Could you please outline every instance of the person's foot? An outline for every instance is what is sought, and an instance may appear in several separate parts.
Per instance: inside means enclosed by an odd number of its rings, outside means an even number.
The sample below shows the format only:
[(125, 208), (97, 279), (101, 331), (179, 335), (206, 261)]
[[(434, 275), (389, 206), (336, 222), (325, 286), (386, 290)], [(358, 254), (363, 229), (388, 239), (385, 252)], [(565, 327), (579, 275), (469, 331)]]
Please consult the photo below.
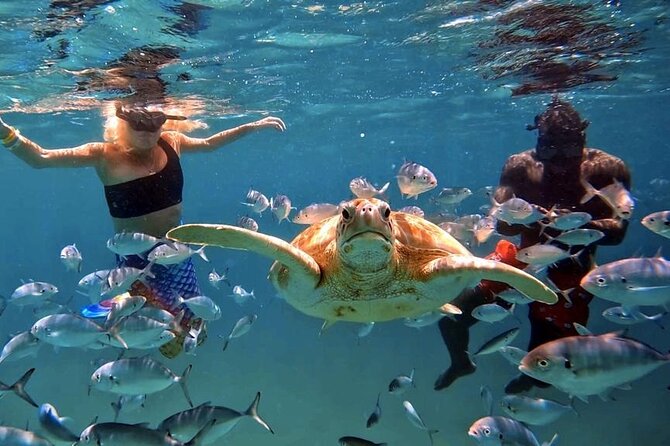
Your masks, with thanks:
[(434, 385), (434, 389), (437, 391), (444, 389), (448, 387), (455, 381), (459, 378), (473, 373), (476, 371), (476, 367), (473, 363), (468, 361), (467, 363), (456, 365), (452, 364), (448, 369), (437, 378)]
[(550, 384), (543, 382), (529, 376), (522, 374), (513, 379), (506, 385), (504, 390), (506, 394), (516, 394), (530, 391), (533, 387), (544, 388), (550, 387)]

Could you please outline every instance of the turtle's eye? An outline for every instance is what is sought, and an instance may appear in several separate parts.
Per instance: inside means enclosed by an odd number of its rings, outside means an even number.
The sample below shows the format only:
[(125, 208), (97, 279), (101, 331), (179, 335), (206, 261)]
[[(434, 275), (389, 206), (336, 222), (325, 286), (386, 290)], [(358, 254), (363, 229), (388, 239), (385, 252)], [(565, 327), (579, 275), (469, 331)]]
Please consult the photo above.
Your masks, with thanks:
[(346, 207), (343, 207), (341, 213), (342, 217), (345, 222), (350, 222), (353, 217), (353, 212), (351, 212), (351, 210)]
[(382, 216), (385, 220), (389, 218), (391, 214), (391, 210), (389, 206), (384, 204), (380, 210), (380, 212)]

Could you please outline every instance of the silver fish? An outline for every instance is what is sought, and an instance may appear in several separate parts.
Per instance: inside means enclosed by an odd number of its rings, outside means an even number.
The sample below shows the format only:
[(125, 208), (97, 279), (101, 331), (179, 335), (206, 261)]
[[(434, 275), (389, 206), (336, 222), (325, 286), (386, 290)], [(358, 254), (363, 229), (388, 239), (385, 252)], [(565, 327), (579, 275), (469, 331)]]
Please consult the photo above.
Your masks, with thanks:
[(41, 345), (41, 341), (30, 333), (30, 331), (24, 331), (12, 337), (4, 346), (0, 355), (0, 364), (6, 360), (18, 360), (30, 356), (35, 356), (38, 350)]
[[(515, 420), (509, 418), (498, 416), (488, 416), (476, 420), (470, 427), (467, 434), (478, 443), (484, 445), (540, 446), (539, 442), (533, 433), (521, 423)], [(553, 439), (548, 443), (543, 443), (543, 446), (556, 446), (558, 443), (558, 437), (556, 434)]]
[(359, 437), (351, 436), (343, 436), (338, 439), (338, 444), (341, 446), (387, 446), (387, 443), (378, 443), (365, 439)]
[(138, 311), (143, 307), (146, 302), (146, 297), (139, 295), (131, 295), (127, 294), (122, 298), (113, 299), (111, 304), (110, 311), (106, 317), (105, 326), (109, 328), (122, 318), (129, 316)]
[(321, 221), (334, 216), (338, 214), (339, 210), (339, 206), (328, 203), (314, 203), (300, 210), (294, 218), (292, 219), (293, 223), (299, 224), (310, 225), (318, 223)]
[(244, 205), (249, 206), (253, 212), (260, 214), (267, 209), (271, 205), (268, 199), (265, 195), (258, 191), (250, 188), (246, 195)]
[(207, 433), (213, 424), (213, 421), (207, 425), (191, 439), (185, 442), (179, 441), (173, 438), (167, 433), (162, 431), (149, 428), (142, 424), (128, 424), (112, 422), (105, 423), (96, 423), (89, 426), (80, 434), (80, 438), (78, 442), (73, 444), (73, 446), (93, 445), (96, 446), (129, 446), (133, 445), (150, 446), (194, 446), (202, 444), (202, 439)]
[(398, 212), (401, 212), (417, 216), (423, 218), (424, 218), (425, 214), (423, 210), (420, 207), (416, 206), (406, 206), (399, 209)]
[(242, 216), (237, 220), (236, 225), (245, 229), (256, 232), (259, 230), (259, 226), (257, 222), (252, 218), (248, 216)]
[(632, 325), (647, 322), (656, 322), (661, 328), (665, 328), (660, 324), (659, 320), (667, 314), (667, 312), (663, 312), (652, 315), (648, 315), (639, 310), (637, 307), (630, 307), (619, 306), (606, 309), (602, 312), (602, 316), (611, 322), (623, 325)]
[(368, 418), (366, 422), (366, 426), (367, 428), (371, 428), (373, 426), (378, 423), (381, 418), (382, 413), (380, 405), (380, 396), (381, 394), (379, 392), (377, 399), (375, 408)]
[(66, 246), (61, 250), (60, 255), (61, 262), (65, 265), (67, 271), (76, 271), (80, 274), (83, 259), (81, 254), (75, 244), (71, 244)]
[[(38, 407), (38, 406), (30, 395), (26, 392), (25, 387), (36, 368), (31, 368), (22, 375), (16, 382), (11, 385), (3, 384), (5, 383), (0, 382), (0, 399), (7, 393), (11, 392), (13, 393), (34, 407)], [(0, 441), (0, 444), (6, 444), (4, 443)]]
[(473, 355), (473, 357), (494, 353), (506, 346), (510, 344), (517, 336), (520, 330), (518, 327), (515, 327), (499, 334), (484, 343)]
[(222, 314), (220, 307), (209, 297), (200, 295), (185, 299), (180, 299), (179, 302), (185, 305), (198, 317), (204, 320), (210, 321), (213, 320), (217, 320), (221, 318)]
[(29, 446), (53, 446), (53, 443), (46, 439), (38, 435), (33, 432), (13, 427), (5, 426), (0, 426), (0, 444), (4, 445)]
[(594, 243), (603, 238), (606, 235), (601, 231), (594, 229), (579, 229), (573, 229), (562, 233), (555, 237), (547, 237), (551, 241), (556, 241), (569, 246), (586, 246)]
[(432, 325), (434, 324), (444, 317), (446, 315), (440, 311), (430, 311), (414, 317), (408, 317), (404, 318), (403, 323), (406, 326), (414, 328), (420, 328)]
[(187, 245), (175, 242), (172, 246), (165, 244), (163, 244), (155, 248), (148, 254), (147, 259), (151, 262), (161, 265), (169, 265), (181, 263), (190, 257), (195, 254), (199, 255), (204, 261), (209, 262), (204, 250), (206, 246), (203, 246), (196, 250), (192, 249)]
[(516, 255), (516, 259), (529, 265), (536, 268), (539, 268), (551, 265), (561, 260), (566, 259), (571, 257), (570, 252), (553, 245), (547, 245), (537, 244), (519, 250)]
[(432, 198), (432, 201), (437, 204), (445, 206), (456, 205), (460, 203), (464, 200), (472, 195), (472, 191), (466, 187), (458, 187), (454, 188), (445, 188), (441, 189), (437, 196)]
[(595, 189), (590, 183), (581, 177), (580, 181), (586, 192), (580, 201), (581, 204), (586, 203), (596, 196), (602, 199), (613, 211), (616, 217), (626, 220), (631, 218), (635, 205), (634, 201), (630, 193), (621, 182), (613, 178), (613, 182), (599, 190)]
[(139, 395), (123, 395), (119, 396), (118, 400), (114, 402), (110, 403), (113, 409), (115, 414), (114, 418), (114, 422), (117, 421), (121, 411), (127, 412), (131, 412), (144, 407), (146, 400), (147, 394), (141, 394)]
[(641, 220), (641, 224), (648, 229), (657, 234), (670, 239), (670, 211), (658, 211), (650, 214), (646, 216)]
[(526, 356), (528, 352), (519, 348), (507, 345), (502, 347), (498, 350), (501, 355), (510, 362), (513, 366), (518, 367), (522, 359)]
[(362, 198), (367, 199), (372, 198), (378, 195), (383, 195), (387, 190), (390, 184), (389, 182), (385, 183), (379, 190), (374, 187), (366, 178), (362, 177), (358, 177), (351, 180), (349, 184), (349, 187), (352, 193), (358, 198)]
[(85, 290), (82, 292), (78, 290), (77, 292), (88, 297), (92, 303), (96, 303), (100, 301), (103, 295), (102, 288), (111, 270), (99, 270), (88, 274), (80, 279), (77, 286)]
[(224, 272), (220, 274), (213, 268), (211, 272), (208, 275), (208, 281), (214, 288), (219, 289), (221, 282), (225, 282), (228, 286), (231, 286), (227, 278), (228, 267)]
[(670, 361), (670, 355), (665, 355), (636, 340), (621, 337), (614, 332), (597, 336), (573, 336), (562, 338), (542, 344), (531, 351), (524, 357), (519, 367), (520, 372), (552, 385), (562, 391), (585, 400), (590, 395), (599, 395), (604, 398), (610, 389), (624, 385), (645, 375)]
[(597, 297), (630, 307), (637, 306), (665, 306), (670, 304), (670, 262), (661, 257), (651, 258), (628, 258), (601, 265), (593, 269), (581, 279), (580, 286)]
[(368, 323), (362, 324), (358, 330), (357, 331), (357, 338), (360, 339), (365, 337), (369, 335), (372, 331), (375, 325), (375, 322), (370, 322)]
[(143, 269), (131, 267), (120, 267), (110, 270), (108, 275), (103, 282), (100, 290), (103, 295), (112, 296), (127, 291), (136, 280), (141, 280), (145, 277), (155, 277), (151, 270), (155, 262), (151, 262)]
[(292, 209), (292, 204), (289, 196), (279, 194), (274, 197), (270, 199), (270, 207), (271, 211), (276, 218), (279, 225), (283, 220), (288, 220), (288, 217)]
[(425, 424), (420, 416), (413, 406), (409, 401), (403, 401), (403, 407), (406, 415), (410, 422), (416, 427), (421, 430), (426, 431), (429, 437), (431, 445), (433, 445), (433, 435), (438, 432), (438, 430), (432, 429), (427, 428)]
[(491, 323), (501, 321), (508, 317), (513, 315), (515, 304), (514, 304), (508, 309), (501, 306), (495, 303), (490, 303), (484, 304), (478, 306), (473, 309), (471, 315), (475, 318), (481, 321)]
[[(123, 318), (114, 326), (119, 338), (123, 339), (126, 348), (134, 348), (143, 347), (147, 344), (159, 338), (164, 331), (170, 328), (169, 325), (150, 318), (134, 314)], [(125, 347), (117, 339), (109, 337), (98, 339), (106, 345), (110, 345), (116, 347)]]
[(266, 421), (262, 419), (258, 413), (258, 406), (261, 396), (259, 391), (248, 408), (242, 412), (222, 406), (216, 406), (205, 403), (197, 407), (177, 413), (167, 418), (160, 423), (157, 430), (168, 433), (174, 438), (184, 442), (209, 423), (213, 425), (202, 438), (202, 444), (221, 444), (218, 440), (229, 432), (244, 418), (249, 417), (268, 431), (275, 433)]
[(99, 390), (125, 395), (151, 394), (165, 389), (176, 383), (180, 384), (186, 399), (191, 407), (193, 406), (186, 384), (186, 380), (193, 365), (189, 365), (181, 376), (177, 375), (164, 365), (150, 357), (146, 356), (137, 358), (126, 358), (106, 363), (91, 374), (91, 383), (93, 387)]
[(498, 203), (493, 200), (493, 209), (490, 214), (498, 219), (511, 224), (518, 224), (530, 218), (533, 214), (534, 207), (524, 199), (513, 197), (502, 203)]
[(238, 338), (249, 332), (253, 323), (257, 320), (257, 315), (253, 314), (252, 315), (248, 315), (241, 318), (237, 321), (226, 338), (223, 346), (222, 350), (225, 351), (229, 343), (233, 339)]
[(248, 292), (243, 288), (239, 285), (233, 286), (232, 295), (234, 300), (238, 305), (242, 305), (246, 303), (252, 299), (255, 299), (254, 290)]
[(437, 180), (434, 174), (427, 168), (417, 163), (407, 161), (401, 166), (397, 175), (397, 180), (399, 188), (403, 198), (418, 198), (418, 195), (433, 189), (437, 186)]
[(112, 237), (107, 240), (106, 245), (108, 249), (118, 255), (123, 257), (145, 253), (151, 249), (157, 244), (166, 241), (150, 235), (138, 232), (124, 232), (126, 231), (117, 233)]
[(505, 395), (500, 402), (501, 408), (510, 416), (520, 422), (532, 425), (544, 425), (552, 423), (565, 414), (569, 412), (577, 413), (571, 405), (564, 405), (552, 400), (516, 395)]
[(106, 330), (90, 320), (73, 314), (56, 314), (47, 316), (34, 323), (30, 330), (31, 334), (46, 343), (57, 346), (64, 347), (79, 347), (91, 344), (105, 336), (109, 336)]
[(548, 216), (550, 222), (546, 226), (563, 231), (567, 231), (578, 228), (588, 223), (592, 220), (592, 216), (588, 213), (584, 212), (571, 212), (559, 215), (558, 216), (550, 212)]
[(492, 235), (496, 232), (497, 220), (494, 216), (490, 215), (484, 217), (476, 223), (473, 228), (473, 232), (474, 240), (480, 245), (488, 241)]
[(28, 282), (15, 289), (9, 299), (9, 303), (17, 306), (36, 305), (42, 304), (58, 292), (58, 288), (50, 283), (42, 282)]
[(406, 392), (410, 387), (414, 386), (414, 377), (415, 369), (412, 369), (409, 376), (404, 375), (400, 375), (394, 378), (389, 384), (388, 389), (389, 393), (400, 395)]
[(75, 442), (79, 440), (79, 436), (74, 434), (65, 426), (66, 418), (60, 417), (55, 407), (50, 404), (46, 403), (39, 406), (38, 418), (40, 425), (45, 432), (47, 437), (55, 442), (61, 441), (64, 442)]

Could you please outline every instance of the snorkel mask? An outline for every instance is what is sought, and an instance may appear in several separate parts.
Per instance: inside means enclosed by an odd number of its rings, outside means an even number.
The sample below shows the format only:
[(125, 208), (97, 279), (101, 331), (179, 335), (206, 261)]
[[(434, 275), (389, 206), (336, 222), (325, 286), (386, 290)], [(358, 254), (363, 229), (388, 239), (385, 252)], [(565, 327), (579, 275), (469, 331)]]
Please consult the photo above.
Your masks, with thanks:
[(538, 137), (535, 150), (537, 159), (541, 161), (547, 161), (555, 159), (573, 159), (582, 157), (586, 139), (585, 129), (589, 126), (589, 122), (581, 119), (580, 114), (568, 103), (562, 101), (555, 96), (545, 112), (535, 117), (534, 124), (526, 126), (527, 130), (538, 130)]
[(186, 120), (187, 118), (183, 116), (168, 115), (160, 111), (152, 111), (142, 108), (130, 108), (119, 106), (116, 107), (116, 116), (120, 119), (126, 121), (133, 130), (141, 132), (157, 132), (167, 120)]

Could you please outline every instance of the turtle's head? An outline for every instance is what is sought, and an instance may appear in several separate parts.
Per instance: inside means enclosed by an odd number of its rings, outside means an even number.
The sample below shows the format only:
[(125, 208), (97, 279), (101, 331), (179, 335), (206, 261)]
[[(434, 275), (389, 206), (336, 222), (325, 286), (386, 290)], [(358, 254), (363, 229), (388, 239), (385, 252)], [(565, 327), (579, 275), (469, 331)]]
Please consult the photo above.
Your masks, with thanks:
[(382, 200), (372, 199), (358, 199), (340, 204), (340, 215), (337, 230), (337, 243), (341, 261), (360, 272), (375, 272), (387, 267), (392, 257), (394, 240), (390, 206)]

